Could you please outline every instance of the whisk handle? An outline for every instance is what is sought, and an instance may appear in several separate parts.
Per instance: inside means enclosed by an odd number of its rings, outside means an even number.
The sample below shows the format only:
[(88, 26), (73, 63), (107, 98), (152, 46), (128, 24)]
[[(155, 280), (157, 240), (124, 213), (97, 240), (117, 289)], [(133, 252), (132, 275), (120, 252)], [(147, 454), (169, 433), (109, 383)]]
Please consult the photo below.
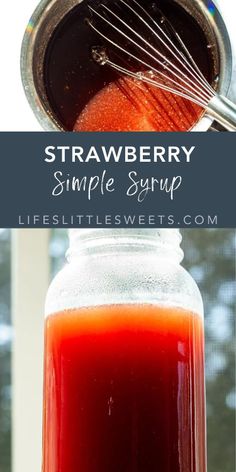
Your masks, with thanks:
[(227, 130), (230, 131), (236, 131), (236, 105), (225, 97), (220, 95), (215, 95), (210, 101), (207, 108), (208, 114), (213, 118)]

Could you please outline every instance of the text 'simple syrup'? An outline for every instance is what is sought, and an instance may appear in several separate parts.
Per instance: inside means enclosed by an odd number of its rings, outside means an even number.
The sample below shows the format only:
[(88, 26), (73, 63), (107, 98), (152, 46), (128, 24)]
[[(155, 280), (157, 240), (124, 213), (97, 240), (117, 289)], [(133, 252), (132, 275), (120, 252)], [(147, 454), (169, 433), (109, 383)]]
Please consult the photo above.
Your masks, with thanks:
[(44, 447), (43, 472), (205, 472), (205, 441), (203, 323), (200, 316), (184, 309), (147, 304), (113, 305), (67, 310), (48, 316), (46, 325), (44, 400)]

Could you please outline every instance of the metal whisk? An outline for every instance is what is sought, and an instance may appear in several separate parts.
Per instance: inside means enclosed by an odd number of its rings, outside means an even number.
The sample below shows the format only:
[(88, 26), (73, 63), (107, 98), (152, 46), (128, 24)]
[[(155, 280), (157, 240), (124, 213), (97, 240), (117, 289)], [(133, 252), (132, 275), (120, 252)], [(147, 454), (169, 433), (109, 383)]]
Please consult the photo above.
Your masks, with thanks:
[(183, 41), (170, 22), (156, 6), (155, 18), (136, 0), (117, 0), (112, 6), (101, 3), (96, 7), (90, 5), (91, 19), (88, 20), (90, 26), (103, 40), (109, 46), (108, 50), (105, 46), (98, 46), (93, 48), (92, 53), (94, 60), (100, 64), (109, 66), (118, 72), (134, 79), (180, 96), (204, 108), (209, 115), (229, 131), (236, 131), (236, 105), (224, 97), (218, 94), (205, 78)]

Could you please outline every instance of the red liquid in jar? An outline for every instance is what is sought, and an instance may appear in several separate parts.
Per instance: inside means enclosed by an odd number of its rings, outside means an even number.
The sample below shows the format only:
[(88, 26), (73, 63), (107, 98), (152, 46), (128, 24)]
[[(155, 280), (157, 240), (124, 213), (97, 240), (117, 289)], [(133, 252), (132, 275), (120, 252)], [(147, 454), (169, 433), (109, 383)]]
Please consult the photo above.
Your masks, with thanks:
[(203, 111), (200, 107), (181, 97), (162, 90), (153, 86), (149, 86), (139, 81), (129, 78), (124, 77), (107, 85), (90, 100), (76, 120), (74, 131), (177, 131), (187, 131), (191, 129), (201, 117)]
[(204, 369), (202, 320), (196, 314), (177, 308), (148, 305), (116, 305), (65, 311), (49, 316), (46, 322), (44, 411), (44, 447), (43, 472), (206, 472), (205, 453)]

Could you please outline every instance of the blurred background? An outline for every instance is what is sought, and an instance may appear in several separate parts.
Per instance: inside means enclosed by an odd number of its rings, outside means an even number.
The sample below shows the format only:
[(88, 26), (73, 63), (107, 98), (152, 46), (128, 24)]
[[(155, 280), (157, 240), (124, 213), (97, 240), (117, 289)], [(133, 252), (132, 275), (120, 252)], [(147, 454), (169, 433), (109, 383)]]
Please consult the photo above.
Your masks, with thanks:
[[(38, 381), (42, 364), (43, 300), (49, 281), (65, 262), (64, 256), (67, 245), (67, 233), (65, 229), (46, 230), (14, 230), (0, 229), (0, 472), (40, 472), (40, 419), (41, 385)], [(182, 247), (185, 253), (183, 265), (188, 269), (198, 284), (203, 297), (205, 309), (207, 404), (208, 447), (208, 472), (235, 472), (235, 466), (235, 414), (236, 402), (235, 379), (235, 276), (235, 253), (236, 231), (229, 229), (187, 229), (182, 231), (183, 238)], [(19, 294), (23, 290), (28, 305), (19, 306)], [(13, 405), (13, 421), (10, 420)], [(36, 308), (33, 312), (29, 304)], [(38, 304), (37, 297), (41, 298)]]

